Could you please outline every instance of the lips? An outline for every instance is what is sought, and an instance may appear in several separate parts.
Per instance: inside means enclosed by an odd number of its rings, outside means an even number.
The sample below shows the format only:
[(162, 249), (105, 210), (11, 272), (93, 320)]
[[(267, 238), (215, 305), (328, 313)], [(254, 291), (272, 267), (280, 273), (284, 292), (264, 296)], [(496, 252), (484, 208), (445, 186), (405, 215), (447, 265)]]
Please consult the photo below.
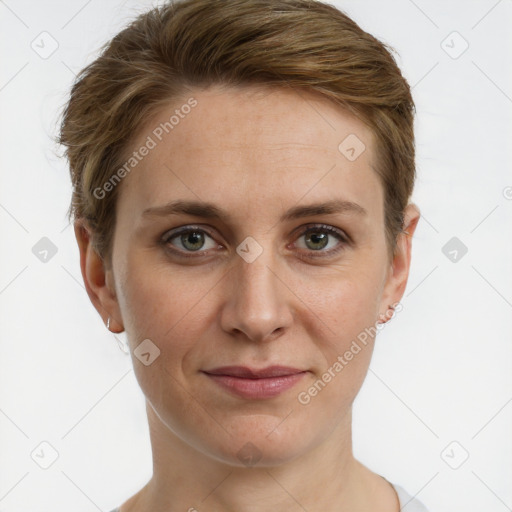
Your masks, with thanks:
[(256, 369), (240, 366), (225, 366), (202, 372), (210, 379), (222, 389), (240, 398), (249, 399), (267, 399), (272, 398), (281, 394), (293, 387), (305, 376), (307, 372), (296, 368), (281, 366), (271, 366), (261, 369)]
[(259, 370), (241, 366), (227, 366), (205, 371), (205, 373), (213, 375), (221, 375), (228, 376), (251, 379), (269, 378), (286, 376), (298, 374), (304, 371), (296, 368), (281, 366), (272, 366), (265, 368)]

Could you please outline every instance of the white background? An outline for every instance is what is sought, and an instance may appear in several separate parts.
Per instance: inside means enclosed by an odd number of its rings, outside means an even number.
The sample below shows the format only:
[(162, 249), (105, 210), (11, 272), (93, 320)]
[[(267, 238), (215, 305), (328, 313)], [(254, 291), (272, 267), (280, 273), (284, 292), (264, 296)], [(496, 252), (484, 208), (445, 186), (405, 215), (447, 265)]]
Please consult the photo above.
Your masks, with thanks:
[[(512, 1), (347, 0), (334, 2), (369, 32), (398, 50), (398, 62), (413, 89), (417, 110), (417, 153), (418, 179), (413, 199), (424, 214), (413, 240), (413, 263), (401, 313), (381, 331), (369, 373), (354, 408), (354, 449), (356, 456), (373, 470), (417, 496), (433, 512), (504, 512), (512, 509), (512, 155)], [(57, 121), (76, 73), (95, 58), (98, 49), (134, 16), (152, 5), (149, 1), (92, 0), (52, 1), (0, 0), (2, 42), (0, 80), (0, 224), (3, 236), (0, 257), (0, 512), (80, 512), (109, 511), (140, 489), (151, 476), (151, 457), (143, 396), (135, 380), (129, 356), (123, 353), (124, 333), (116, 337), (107, 331), (83, 288), (77, 244), (66, 218), (71, 192), (68, 170), (51, 138), (57, 134)], [(41, 262), (31, 250), (42, 237), (47, 236), (58, 250), (48, 262)], [(441, 250), (455, 236), (469, 251), (453, 263)], [(59, 456), (48, 469), (43, 469), (30, 457), (34, 450), (49, 463), (52, 451), (43, 441), (49, 443)], [(51, 48), (51, 40), (43, 30), (59, 43), (56, 51), (44, 60), (30, 45)], [(457, 469), (452, 469), (466, 454), (470, 457)]]

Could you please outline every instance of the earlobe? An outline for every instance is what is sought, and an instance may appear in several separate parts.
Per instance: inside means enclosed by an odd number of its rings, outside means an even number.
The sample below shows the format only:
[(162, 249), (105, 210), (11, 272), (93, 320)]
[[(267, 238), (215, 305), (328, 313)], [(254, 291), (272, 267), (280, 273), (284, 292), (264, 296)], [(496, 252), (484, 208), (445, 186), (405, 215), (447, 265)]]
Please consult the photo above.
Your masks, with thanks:
[(379, 316), (379, 321), (378, 319), (377, 324), (384, 324), (388, 322), (394, 315), (396, 306), (393, 304), (389, 304), (385, 313), (383, 315), (382, 312)]
[(103, 261), (93, 246), (92, 241), (92, 232), (85, 220), (81, 219), (75, 222), (74, 229), (80, 253), (80, 261), (81, 271), (87, 293), (91, 301), (105, 323), (110, 319), (108, 329), (112, 332), (122, 332), (124, 329), (122, 322), (118, 303), (114, 288), (110, 281), (112, 280), (111, 269), (106, 269)]

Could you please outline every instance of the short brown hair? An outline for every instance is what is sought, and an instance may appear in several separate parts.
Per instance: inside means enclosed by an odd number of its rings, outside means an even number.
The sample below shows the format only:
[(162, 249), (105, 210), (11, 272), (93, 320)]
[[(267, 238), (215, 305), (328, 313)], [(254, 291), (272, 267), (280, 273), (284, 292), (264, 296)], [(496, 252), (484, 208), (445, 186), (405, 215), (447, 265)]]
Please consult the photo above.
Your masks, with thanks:
[(93, 244), (99, 255), (110, 265), (118, 186), (101, 200), (92, 191), (102, 186), (122, 163), (129, 142), (145, 122), (163, 106), (179, 96), (190, 86), (206, 87), (213, 84), (238, 85), (254, 84), (289, 87), (317, 92), (353, 113), (369, 126), (376, 139), (376, 168), (384, 189), (386, 238), (391, 255), (395, 251), (397, 234), (403, 230), (403, 213), (412, 193), (415, 179), (415, 158), (413, 125), (414, 105), (409, 86), (402, 75), (388, 46), (364, 31), (346, 15), (331, 5), (314, 0), (184, 0), (168, 3), (140, 15), (101, 49), (101, 55), (79, 73), (72, 88), (70, 98), (64, 109), (58, 142), (64, 146), (69, 163), (74, 195), (67, 216), (87, 221), (93, 232)]

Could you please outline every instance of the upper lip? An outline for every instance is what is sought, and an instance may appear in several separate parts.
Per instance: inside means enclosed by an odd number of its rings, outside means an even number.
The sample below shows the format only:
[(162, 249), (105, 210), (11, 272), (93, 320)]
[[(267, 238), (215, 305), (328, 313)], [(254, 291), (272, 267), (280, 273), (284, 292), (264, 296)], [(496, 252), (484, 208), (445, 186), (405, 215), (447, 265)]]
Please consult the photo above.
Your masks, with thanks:
[(210, 370), (204, 370), (205, 373), (213, 375), (223, 375), (244, 378), (251, 378), (255, 379), (260, 378), (267, 378), (285, 376), (296, 374), (304, 372), (304, 370), (283, 366), (271, 366), (261, 369), (252, 369), (248, 367), (240, 366), (223, 366), (225, 367), (220, 367)]

